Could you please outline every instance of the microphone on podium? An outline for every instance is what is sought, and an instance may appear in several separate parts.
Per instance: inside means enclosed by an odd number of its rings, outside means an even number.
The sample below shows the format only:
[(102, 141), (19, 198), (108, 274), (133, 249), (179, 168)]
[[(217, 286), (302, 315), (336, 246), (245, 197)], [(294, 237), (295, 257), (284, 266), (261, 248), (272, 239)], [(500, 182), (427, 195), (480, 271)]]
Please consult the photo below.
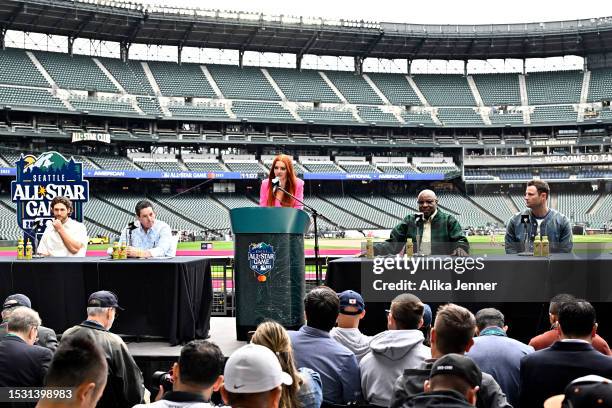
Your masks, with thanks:
[(280, 179), (278, 176), (273, 179), (272, 180), (273, 192), (276, 192), (280, 184)]

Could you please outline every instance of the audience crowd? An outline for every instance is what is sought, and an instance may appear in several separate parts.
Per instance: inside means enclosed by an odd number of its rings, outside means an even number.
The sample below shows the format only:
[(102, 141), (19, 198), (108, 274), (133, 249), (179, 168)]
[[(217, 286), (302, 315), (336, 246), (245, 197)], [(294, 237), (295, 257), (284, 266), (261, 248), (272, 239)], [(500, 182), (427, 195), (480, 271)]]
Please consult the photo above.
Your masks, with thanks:
[[(412, 293), (400, 294), (390, 303), (386, 318), (387, 330), (373, 336), (364, 335), (358, 328), (368, 309), (361, 294), (349, 290), (338, 294), (328, 287), (320, 286), (308, 292), (304, 298), (305, 324), (296, 331), (288, 331), (275, 321), (267, 321), (260, 324), (248, 344), (231, 353), (227, 361), (217, 344), (203, 340), (194, 340), (183, 346), (179, 358), (153, 396), (145, 387), (143, 376), (122, 339), (110, 331), (121, 307), (115, 294), (108, 291), (95, 292), (87, 299), (86, 320), (64, 332), (58, 345), (56, 333), (45, 327), (27, 296), (20, 294), (9, 295), (3, 304), (0, 331), (0, 387), (44, 387), (48, 391), (35, 406), (41, 408), (67, 407), (204, 408), (223, 406), (235, 408), (408, 407), (550, 408), (561, 407), (612, 407), (612, 356), (607, 342), (596, 333), (598, 327), (595, 309), (588, 301), (561, 293), (551, 299), (549, 307), (550, 330), (535, 336), (526, 344), (512, 338), (502, 310), (484, 307), (475, 314), (460, 305), (449, 303), (433, 310)], [(56, 394), (61, 389), (70, 390), (70, 398)]]

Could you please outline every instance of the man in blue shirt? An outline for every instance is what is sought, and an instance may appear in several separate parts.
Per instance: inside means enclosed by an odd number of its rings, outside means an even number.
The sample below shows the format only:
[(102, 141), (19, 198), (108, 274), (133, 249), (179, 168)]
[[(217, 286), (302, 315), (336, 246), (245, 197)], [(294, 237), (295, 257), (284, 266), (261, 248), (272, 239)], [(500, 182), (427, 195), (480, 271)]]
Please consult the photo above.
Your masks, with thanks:
[(476, 318), (478, 337), (474, 337), (474, 344), (466, 355), (474, 360), (481, 370), (493, 376), (507, 397), (512, 406), (518, 407), (519, 399), (520, 375), (520, 362), (523, 357), (534, 352), (533, 347), (529, 346), (507, 336), (506, 332), (508, 328), (505, 324), (503, 315), (499, 310), (492, 308), (485, 308), (477, 312)]
[(514, 215), (507, 223), (507, 231), (505, 237), (505, 249), (507, 254), (514, 254), (525, 251), (533, 252), (533, 244), (537, 236), (548, 237), (551, 253), (559, 252), (568, 253), (572, 251), (573, 244), (572, 229), (568, 218), (560, 212), (548, 207), (548, 200), (550, 193), (550, 186), (543, 180), (532, 180), (527, 183), (524, 199), (527, 209)]
[(334, 340), (329, 333), (334, 326), (339, 312), (339, 300), (337, 294), (330, 288), (323, 286), (312, 289), (306, 296), (304, 301), (306, 318), (307, 323), (297, 331), (289, 331), (297, 366), (309, 368), (319, 373), (322, 380), (324, 401), (336, 404), (345, 404), (349, 402), (361, 400), (360, 372), (355, 354), (347, 348)]
[(163, 257), (172, 257), (176, 255), (176, 248), (177, 242), (173, 236), (170, 226), (162, 221), (156, 220), (156, 216), (151, 202), (147, 200), (140, 200), (135, 207), (135, 213), (138, 220), (123, 231), (120, 239), (120, 243), (127, 242), (127, 253), (128, 257), (140, 258)]

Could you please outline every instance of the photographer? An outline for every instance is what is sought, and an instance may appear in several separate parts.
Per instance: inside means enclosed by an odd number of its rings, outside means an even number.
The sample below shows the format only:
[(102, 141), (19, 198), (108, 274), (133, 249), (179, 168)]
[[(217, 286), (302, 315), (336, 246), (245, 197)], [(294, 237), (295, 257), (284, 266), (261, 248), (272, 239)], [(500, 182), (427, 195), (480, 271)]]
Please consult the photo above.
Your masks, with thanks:
[(172, 382), (172, 390), (166, 390), (163, 385), (159, 385), (159, 392), (154, 403), (149, 405), (137, 405), (133, 408), (171, 408), (184, 407), (197, 408), (207, 408), (215, 406), (209, 402), (213, 392), (219, 389), (223, 381), (223, 371), (224, 357), (218, 346), (213, 343), (202, 340), (195, 340), (188, 343), (182, 348), (178, 363), (174, 364), (169, 374)]

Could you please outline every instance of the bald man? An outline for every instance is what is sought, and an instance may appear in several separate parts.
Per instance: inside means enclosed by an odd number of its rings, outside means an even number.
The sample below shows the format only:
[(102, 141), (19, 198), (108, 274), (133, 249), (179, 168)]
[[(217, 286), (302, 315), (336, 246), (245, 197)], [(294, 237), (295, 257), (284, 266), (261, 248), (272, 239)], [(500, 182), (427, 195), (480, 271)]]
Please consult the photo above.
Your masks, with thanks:
[(438, 209), (438, 200), (436, 194), (431, 190), (422, 190), (417, 197), (417, 203), (422, 220), (415, 214), (411, 214), (405, 217), (401, 223), (394, 227), (388, 240), (374, 245), (375, 255), (388, 255), (401, 253), (408, 239), (412, 240), (415, 252), (418, 248), (421, 254), (428, 255), (442, 255), (467, 256), (469, 252), (469, 244), (457, 219), (452, 216)]

